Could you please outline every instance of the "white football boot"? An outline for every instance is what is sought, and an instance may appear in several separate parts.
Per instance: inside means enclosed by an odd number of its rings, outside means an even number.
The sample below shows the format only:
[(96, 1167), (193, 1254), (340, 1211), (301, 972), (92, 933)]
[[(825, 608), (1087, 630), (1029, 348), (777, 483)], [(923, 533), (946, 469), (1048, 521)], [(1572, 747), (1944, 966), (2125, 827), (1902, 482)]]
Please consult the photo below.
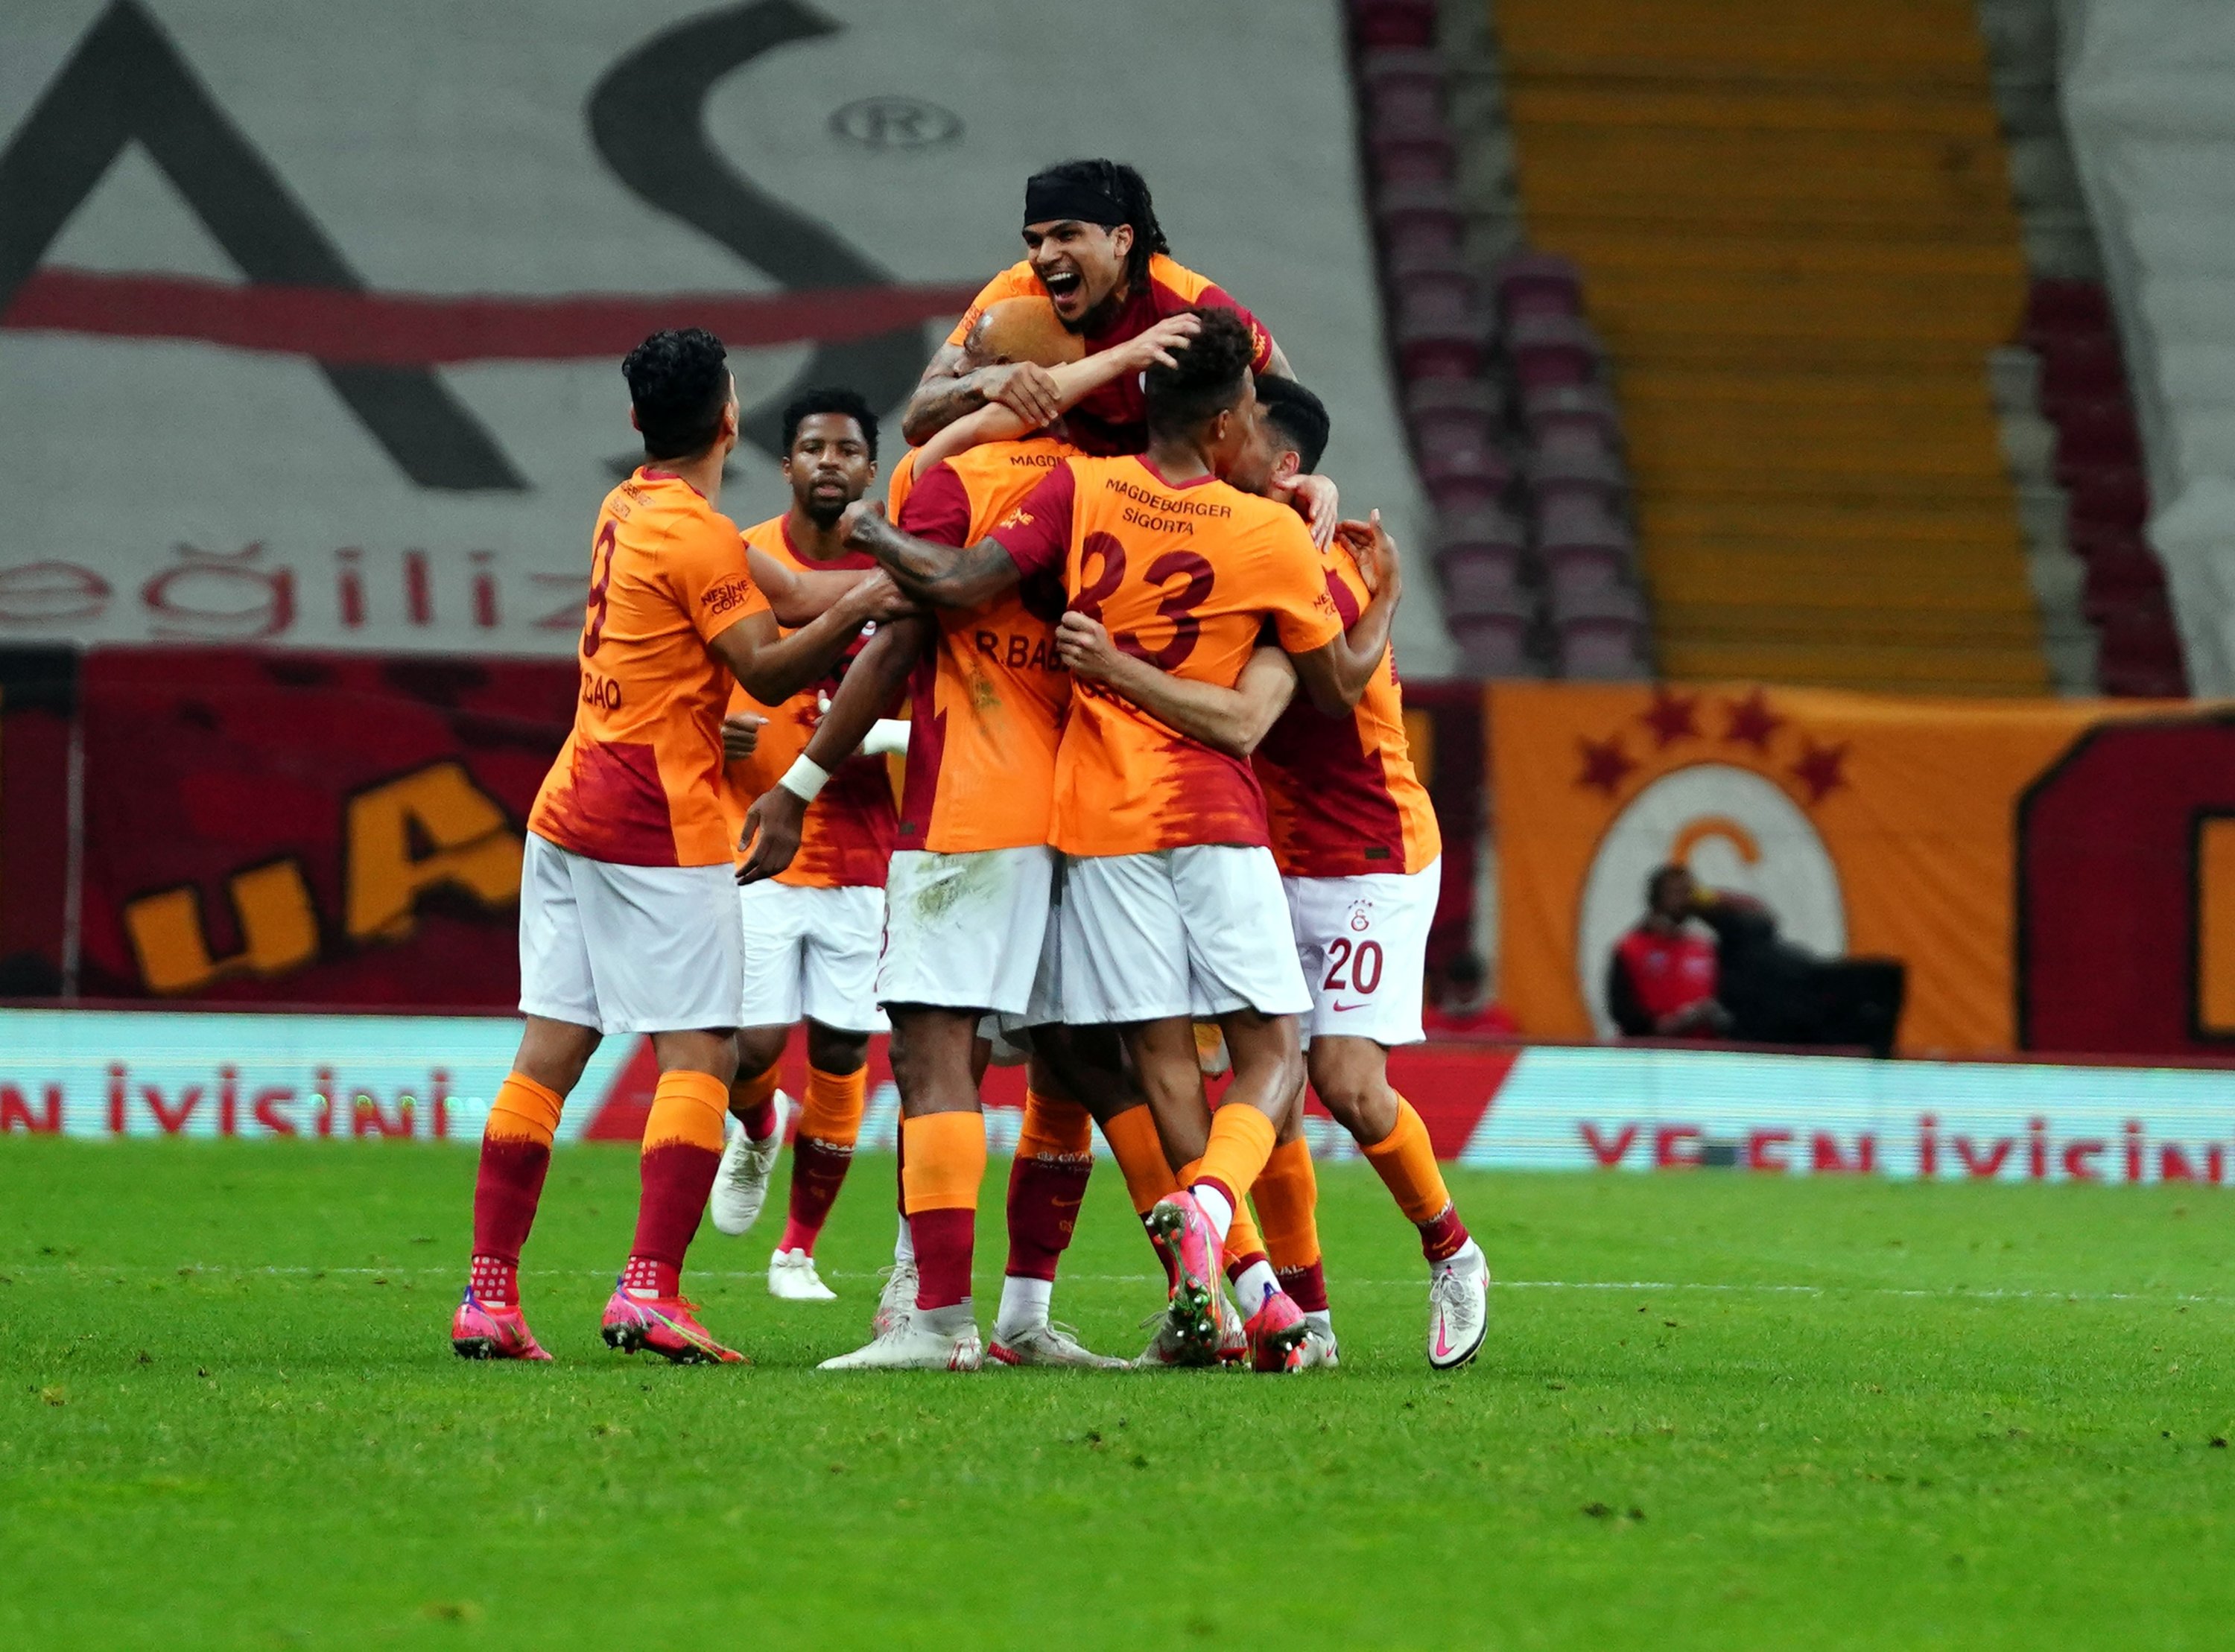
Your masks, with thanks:
[(974, 1321), (967, 1316), (967, 1310), (954, 1316), (953, 1329), (941, 1329), (941, 1321), (954, 1310), (908, 1311), (895, 1327), (855, 1351), (823, 1361), (817, 1368), (832, 1371), (864, 1370), (945, 1370), (968, 1372), (981, 1369), (985, 1350)]
[(897, 1327), (914, 1309), (920, 1276), (912, 1258), (904, 1262), (897, 1261), (882, 1271), (885, 1279), (872, 1321), (873, 1337), (883, 1337)]
[(1314, 1316), (1307, 1314), (1308, 1330), (1301, 1350), (1302, 1357), (1299, 1369), (1336, 1368), (1340, 1364), (1338, 1341), (1330, 1325), (1322, 1325)]
[(1098, 1369), (1128, 1369), (1128, 1361), (1098, 1355), (1082, 1346), (1073, 1328), (1052, 1322), (1043, 1322), (1005, 1337), (998, 1333), (986, 1348), (986, 1357), (998, 1364), (1012, 1366), (1038, 1366)]
[(803, 1250), (779, 1250), (772, 1252), (769, 1272), (769, 1293), (778, 1299), (795, 1302), (828, 1302), (836, 1300), (836, 1294), (822, 1283), (812, 1256)]
[(1460, 1251), (1444, 1263), (1432, 1264), (1429, 1320), (1426, 1343), (1429, 1363), (1435, 1369), (1451, 1369), (1464, 1366), (1476, 1356), (1486, 1335), (1490, 1273), (1485, 1258), (1471, 1239)]
[(769, 1136), (757, 1144), (731, 1114), (724, 1113), (724, 1147), (710, 1199), (711, 1216), (717, 1231), (733, 1237), (749, 1232), (763, 1211), (793, 1105), (789, 1095), (778, 1089), (772, 1098), (774, 1128)]

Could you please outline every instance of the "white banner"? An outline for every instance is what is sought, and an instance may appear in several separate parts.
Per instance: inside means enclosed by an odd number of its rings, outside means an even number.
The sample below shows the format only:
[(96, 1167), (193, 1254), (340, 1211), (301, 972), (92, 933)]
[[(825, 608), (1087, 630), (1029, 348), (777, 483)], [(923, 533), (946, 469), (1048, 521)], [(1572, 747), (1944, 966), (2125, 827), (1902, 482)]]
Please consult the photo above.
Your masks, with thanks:
[[(1067, 155), (1111, 153), (1143, 168), (1179, 261), (1215, 278), (1263, 319), (1335, 417), (1328, 466), (1359, 512), (1378, 504), (1419, 548), (1424, 514), (1388, 389), (1337, 7), (1265, 10), (1245, 0), (1137, 0), (1131, 4), (759, 0), (724, 6), (547, 0), (480, 9), (418, 0), (305, 12), (272, 0), (17, 0), (0, 23), (0, 641), (178, 641), (564, 656), (574, 646), (594, 506), (635, 452), (618, 357), (651, 327), (703, 322), (731, 341), (752, 430), (723, 505), (742, 524), (785, 504), (771, 453), (781, 402), (808, 383), (849, 382), (896, 412), (950, 317), (980, 283), (1016, 258), (1024, 177)], [(1432, 676), (1451, 660), (1429, 580), (1399, 621), (1406, 668)]]

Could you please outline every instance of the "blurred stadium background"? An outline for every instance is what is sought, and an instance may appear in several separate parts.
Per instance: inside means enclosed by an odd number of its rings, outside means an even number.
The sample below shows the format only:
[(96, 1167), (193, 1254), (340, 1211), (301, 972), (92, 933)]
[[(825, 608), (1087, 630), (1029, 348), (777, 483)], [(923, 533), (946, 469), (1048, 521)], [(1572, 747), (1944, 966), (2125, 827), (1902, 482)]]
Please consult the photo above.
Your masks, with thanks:
[[(743, 523), (780, 509), (773, 409), (804, 384), (844, 382), (895, 413), (944, 327), (1014, 249), (1021, 179), (1065, 155), (1109, 153), (1142, 167), (1178, 256), (1255, 310), (1335, 416), (1328, 466), (1352, 507), (1380, 506), (1414, 569), (1398, 633), (1415, 739), (1451, 846), (1432, 957), (1445, 1032), (1402, 1071), (1447, 1153), (1482, 1164), (1688, 1164), (2043, 1178), (2221, 1176), (2235, 1017), (2235, 13), (2202, 0), (1353, 0), (1346, 4), (657, 3), (294, 9), (254, 0), (23, 0), (0, 15), (0, 1131), (469, 1136), (510, 1050), (521, 821), (570, 717), (588, 519), (632, 454), (618, 356), (655, 326), (705, 323), (731, 342), (751, 426), (726, 510)], [(1897, 1062), (1616, 1044), (1601, 980), (1649, 867), (1669, 858), (1764, 902), (1806, 948), (1900, 959), (1909, 983)], [(608, 1049), (573, 1133), (627, 1136), (651, 1079), (636, 1050)], [(1937, 1153), (1926, 1115), (2002, 1153)]]

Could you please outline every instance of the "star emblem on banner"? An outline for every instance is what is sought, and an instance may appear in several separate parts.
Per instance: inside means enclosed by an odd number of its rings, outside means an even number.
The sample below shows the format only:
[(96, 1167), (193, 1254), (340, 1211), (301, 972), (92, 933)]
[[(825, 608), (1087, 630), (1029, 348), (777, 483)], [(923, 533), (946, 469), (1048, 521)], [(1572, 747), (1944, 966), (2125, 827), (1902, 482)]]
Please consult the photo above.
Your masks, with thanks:
[(1625, 752), (1619, 735), (1603, 741), (1595, 741), (1586, 737), (1578, 738), (1578, 745), (1583, 759), (1583, 768), (1575, 784), (1596, 789), (1610, 798), (1638, 765)]
[(1724, 737), (1728, 742), (1749, 744), (1766, 755), (1772, 735), (1787, 721), (1771, 711), (1764, 691), (1756, 688), (1744, 700), (1731, 703)]
[(1808, 788), (1810, 806), (1819, 804), (1830, 793), (1846, 784), (1842, 766), (1850, 747), (1846, 741), (1828, 747), (1820, 747), (1812, 739), (1803, 736), (1803, 753), (1787, 772)]
[(1641, 721), (1653, 732), (1657, 748), (1664, 749), (1680, 739), (1698, 737), (1700, 731), (1695, 719), (1701, 696), (1676, 694), (1664, 687), (1655, 687), (1652, 706), (1638, 715)]

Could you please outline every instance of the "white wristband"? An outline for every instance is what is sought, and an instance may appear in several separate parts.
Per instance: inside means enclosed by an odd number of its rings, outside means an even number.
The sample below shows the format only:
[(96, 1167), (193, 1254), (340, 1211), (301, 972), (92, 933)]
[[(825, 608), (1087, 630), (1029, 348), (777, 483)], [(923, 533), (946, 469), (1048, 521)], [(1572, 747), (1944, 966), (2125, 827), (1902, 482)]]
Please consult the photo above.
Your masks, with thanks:
[(906, 754), (908, 749), (910, 725), (908, 721), (897, 719), (879, 719), (862, 742), (861, 750), (866, 755)]
[(803, 802), (811, 804), (829, 779), (829, 773), (803, 754), (777, 783), (793, 793)]

